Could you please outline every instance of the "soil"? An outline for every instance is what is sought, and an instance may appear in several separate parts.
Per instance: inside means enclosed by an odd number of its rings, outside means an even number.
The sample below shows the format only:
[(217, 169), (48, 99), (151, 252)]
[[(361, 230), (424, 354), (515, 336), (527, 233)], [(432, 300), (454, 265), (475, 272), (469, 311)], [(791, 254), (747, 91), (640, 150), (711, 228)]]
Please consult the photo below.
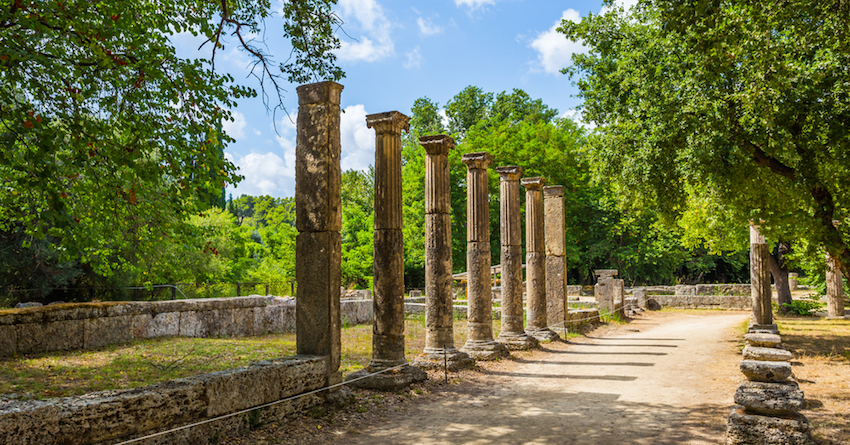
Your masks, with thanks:
[(395, 393), (355, 391), (356, 402), (341, 409), (327, 411), (319, 407), (283, 422), (262, 425), (245, 436), (220, 441), (224, 444), (288, 444), (292, 443), (401, 444), (602, 444), (607, 443), (656, 444), (722, 444), (733, 395), (742, 377), (738, 369), (742, 333), (734, 328), (747, 320), (748, 312), (702, 311), (698, 313), (668, 312), (641, 313), (627, 324), (605, 325), (568, 342), (553, 342), (536, 351), (515, 352), (511, 359), (481, 364), (475, 369), (450, 374), (447, 385), (441, 372), (429, 373), (430, 380)]

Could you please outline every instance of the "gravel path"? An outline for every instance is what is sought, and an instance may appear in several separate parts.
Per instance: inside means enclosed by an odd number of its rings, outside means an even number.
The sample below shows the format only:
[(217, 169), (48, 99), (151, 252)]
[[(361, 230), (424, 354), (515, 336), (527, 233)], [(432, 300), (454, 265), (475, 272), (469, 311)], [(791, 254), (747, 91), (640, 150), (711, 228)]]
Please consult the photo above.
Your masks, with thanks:
[(740, 375), (736, 367), (741, 358), (729, 344), (738, 340), (731, 328), (747, 318), (748, 313), (719, 312), (703, 315), (660, 313), (644, 316), (605, 335), (573, 339), (570, 343), (553, 343), (545, 349), (508, 362), (502, 369), (492, 369), (461, 393), (441, 392), (400, 412), (391, 413), (382, 421), (347, 433), (341, 442), (356, 444), (586, 444), (663, 444), (667, 443), (714, 444), (722, 442), (725, 424)]

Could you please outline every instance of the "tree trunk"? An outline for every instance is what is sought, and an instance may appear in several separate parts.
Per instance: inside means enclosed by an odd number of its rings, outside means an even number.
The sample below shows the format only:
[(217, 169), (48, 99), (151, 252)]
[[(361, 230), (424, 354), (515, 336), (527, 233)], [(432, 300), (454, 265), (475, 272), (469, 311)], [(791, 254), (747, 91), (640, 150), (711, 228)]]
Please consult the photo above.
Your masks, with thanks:
[(788, 277), (789, 272), (786, 261), (784, 259), (787, 254), (791, 252), (790, 244), (780, 241), (774, 248), (772, 253), (769, 257), (769, 265), (771, 274), (776, 287), (779, 312), (783, 314), (787, 313), (792, 300), (791, 292)]

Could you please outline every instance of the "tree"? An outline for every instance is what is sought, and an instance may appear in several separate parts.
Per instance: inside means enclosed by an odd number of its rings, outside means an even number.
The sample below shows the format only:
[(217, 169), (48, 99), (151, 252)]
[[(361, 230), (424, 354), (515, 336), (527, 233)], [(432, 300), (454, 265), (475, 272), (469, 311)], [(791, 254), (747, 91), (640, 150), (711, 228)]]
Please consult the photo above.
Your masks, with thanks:
[[(224, 182), (234, 183), (240, 179), (233, 165), (219, 154), (231, 138), (220, 131), (220, 120), (229, 118), (238, 98), (257, 94), (254, 89), (234, 83), (233, 77), (215, 71), (215, 54), (223, 48), (229, 34), (255, 61), (252, 72), (268, 106), (270, 94), (282, 97), (284, 82), (303, 82), (317, 78), (339, 79), (343, 72), (334, 65), (337, 40), (332, 34), (339, 20), (331, 10), (335, 0), (283, 1), (282, 34), (293, 43), (289, 58), (276, 72), (275, 63), (260, 41), (249, 40), (249, 35), (262, 35), (272, 11), (270, 2), (225, 0), (218, 2), (175, 1), (96, 2), (73, 0), (58, 2), (5, 2), (0, 8), (0, 176), (0, 231), (21, 226), (27, 235), (56, 238), (65, 257), (90, 264), (98, 274), (109, 275), (120, 269), (134, 270), (138, 258), (159, 248), (161, 236), (168, 236), (190, 216), (208, 206), (199, 197), (220, 195)], [(207, 38), (209, 59), (194, 60), (177, 58), (170, 35), (186, 31)]]
[(850, 204), (850, 156), (850, 85), (847, 81), (850, 53), (845, 46), (850, 33), (850, 5), (846, 2), (783, 1), (747, 2), (658, 0), (642, 2), (628, 12), (616, 7), (604, 15), (590, 15), (578, 23), (563, 21), (559, 30), (569, 39), (582, 41), (590, 51), (573, 56), (573, 65), (563, 71), (576, 79), (584, 104), (584, 118), (598, 125), (591, 143), (596, 158), (607, 160), (603, 174), (616, 178), (616, 193), (639, 207), (657, 209), (674, 221), (687, 207), (690, 193), (705, 193), (743, 227), (748, 220), (760, 221), (763, 232), (772, 239), (811, 239), (811, 246), (824, 246), (846, 274), (850, 273), (850, 224), (833, 225), (833, 220), (847, 221)]

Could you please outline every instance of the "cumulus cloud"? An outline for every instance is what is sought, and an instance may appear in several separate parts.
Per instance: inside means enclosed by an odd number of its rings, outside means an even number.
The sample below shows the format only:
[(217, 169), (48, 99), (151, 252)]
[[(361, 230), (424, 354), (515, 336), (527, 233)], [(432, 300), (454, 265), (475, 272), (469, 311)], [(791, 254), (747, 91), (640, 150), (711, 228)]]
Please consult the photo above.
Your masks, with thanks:
[(485, 5), (491, 5), (495, 4), (497, 0), (455, 0), (456, 7), (467, 6), (470, 10), (474, 10), (479, 8)]
[[(561, 69), (570, 65), (572, 54), (585, 52), (586, 48), (579, 42), (574, 42), (569, 40), (562, 34), (556, 31), (562, 21), (559, 20), (548, 30), (541, 33), (532, 41), (530, 46), (537, 51), (540, 65), (544, 72), (549, 73), (558, 73)], [(581, 18), (577, 10), (567, 9), (562, 13), (562, 20), (567, 20), (574, 22), (579, 22)]]
[(243, 139), (245, 136), (245, 130), (247, 123), (244, 115), (237, 111), (232, 111), (232, 115), (233, 121), (225, 120), (222, 123), (222, 128), (226, 134), (237, 140)]
[(340, 126), (342, 150), (341, 161), (341, 167), (343, 171), (348, 169), (363, 170), (374, 164), (375, 131), (366, 127), (366, 111), (363, 104), (347, 106), (341, 116)]
[[(237, 158), (226, 152), (225, 157), (239, 167), (239, 172), (245, 178), (233, 189), (236, 195), (246, 194), (255, 196), (268, 195), (279, 197), (291, 195), (293, 190), (287, 190), (285, 171), (287, 170), (284, 160), (273, 152), (263, 153), (253, 152), (243, 157)], [(294, 177), (294, 168), (292, 173)]]
[(345, 61), (357, 61), (361, 60), (371, 62), (394, 54), (394, 43), (390, 35), (391, 24), (385, 15), (382, 6), (374, 0), (340, 0), (338, 4), (340, 9), (339, 14), (346, 22), (351, 22), (352, 17), (359, 25), (362, 34), (356, 42), (341, 40), (341, 47), (336, 53), (339, 59)]
[(573, 109), (569, 109), (563, 113), (559, 117), (561, 118), (573, 120), (574, 122), (588, 130), (592, 130), (596, 128), (596, 124), (592, 122), (586, 122), (583, 117), (583, 114), (581, 110)]
[(422, 56), (420, 52), (419, 45), (411, 51), (406, 54), (406, 60), (403, 64), (403, 67), (407, 69), (416, 68), (421, 65)]
[(421, 34), (425, 36), (435, 35), (440, 33), (443, 31), (443, 27), (436, 25), (429, 19), (420, 17), (416, 20)]

